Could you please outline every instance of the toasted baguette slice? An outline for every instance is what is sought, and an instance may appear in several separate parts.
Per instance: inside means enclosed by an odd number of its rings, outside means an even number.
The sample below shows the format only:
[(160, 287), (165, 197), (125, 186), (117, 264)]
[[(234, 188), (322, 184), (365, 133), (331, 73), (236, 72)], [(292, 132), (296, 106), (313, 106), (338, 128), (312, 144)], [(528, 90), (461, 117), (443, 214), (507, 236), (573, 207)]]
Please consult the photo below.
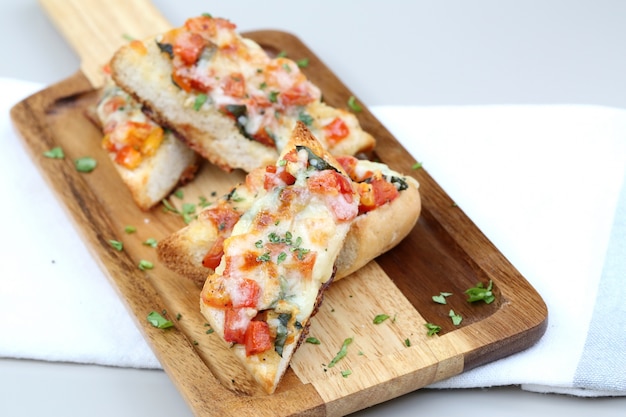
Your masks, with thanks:
[(224, 253), (216, 270), (207, 278), (201, 294), (200, 309), (215, 331), (230, 347), (232, 352), (267, 393), (273, 393), (289, 364), (293, 354), (307, 333), (310, 321), (321, 301), (324, 291), (332, 281), (335, 263), (351, 224), (358, 212), (359, 194), (337, 161), (324, 150), (302, 123), (299, 123), (279, 162), (269, 170), (264, 182), (266, 193), (257, 199), (235, 224), (232, 233), (224, 242)]
[(168, 195), (179, 184), (190, 180), (194, 177), (199, 161), (197, 154), (174, 136), (171, 132), (165, 131), (142, 112), (141, 105), (109, 80), (103, 88), (101, 97), (90, 118), (104, 131), (102, 146), (107, 151), (114, 166), (138, 207), (145, 211), (150, 209)]
[(284, 57), (271, 58), (256, 42), (242, 37), (235, 30), (235, 25), (223, 19), (202, 16), (188, 19), (183, 26), (152, 38), (132, 42), (119, 49), (110, 62), (113, 77), (116, 83), (142, 103), (156, 122), (175, 132), (178, 137), (205, 158), (227, 171), (238, 168), (248, 172), (258, 167), (272, 164), (277, 158), (298, 120), (304, 121), (322, 145), (334, 155), (354, 154), (372, 149), (375, 144), (374, 138), (362, 130), (356, 117), (348, 111), (331, 107), (322, 102), (320, 90), (307, 79), (295, 62)]
[[(335, 280), (348, 276), (365, 265), (373, 259), (397, 245), (413, 228), (420, 214), (421, 204), (418, 182), (414, 178), (402, 175), (383, 164), (349, 157), (337, 157), (355, 183), (361, 193), (365, 195), (378, 194), (378, 200), (367, 206), (366, 199), (362, 197), (359, 214), (352, 225), (336, 263), (337, 270)], [(160, 261), (170, 269), (202, 286), (208, 276), (219, 262), (222, 252), (223, 238), (228, 237), (232, 229), (232, 216), (242, 215), (264, 191), (263, 186), (264, 168), (260, 168), (246, 175), (245, 182), (236, 186), (226, 195), (222, 197), (214, 204), (203, 210), (190, 224), (159, 241), (157, 252)], [(372, 193), (373, 183), (386, 183)], [(385, 196), (382, 189), (391, 190), (391, 198)]]

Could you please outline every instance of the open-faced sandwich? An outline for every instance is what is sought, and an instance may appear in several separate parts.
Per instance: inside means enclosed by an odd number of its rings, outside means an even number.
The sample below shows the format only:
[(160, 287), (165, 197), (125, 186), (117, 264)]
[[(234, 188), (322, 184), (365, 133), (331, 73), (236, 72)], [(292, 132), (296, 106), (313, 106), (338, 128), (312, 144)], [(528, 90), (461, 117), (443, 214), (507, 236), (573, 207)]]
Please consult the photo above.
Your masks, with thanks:
[(294, 353), (307, 332), (310, 321), (334, 275), (336, 261), (352, 223), (358, 213), (359, 195), (353, 183), (336, 160), (325, 151), (303, 124), (299, 123), (277, 162), (266, 170), (264, 177), (264, 194), (255, 200), (234, 225), (231, 234), (223, 242), (223, 255), (214, 272), (208, 276), (201, 293), (200, 310), (215, 331), (230, 346), (233, 353), (261, 386), (269, 393), (274, 392)]
[[(384, 164), (355, 158), (350, 155), (336, 158), (353, 182), (360, 196), (359, 212), (351, 227), (336, 263), (337, 269), (335, 280), (340, 279), (359, 269), (376, 257), (397, 245), (413, 228), (420, 214), (421, 208), (419, 185), (415, 179), (392, 170)], [(202, 286), (208, 274), (212, 273), (221, 260), (224, 239), (228, 237), (238, 219), (256, 200), (266, 193), (264, 185), (266, 170), (273, 170), (273, 164), (266, 168), (259, 168), (247, 174), (244, 182), (235, 186), (225, 195), (199, 213), (196, 219), (183, 228), (159, 241), (157, 251), (160, 261), (170, 269)]]
[(148, 210), (170, 194), (177, 185), (192, 179), (197, 169), (198, 159), (196, 153), (179, 140), (169, 131), (164, 129), (143, 113), (141, 105), (109, 79), (102, 90), (102, 95), (90, 117), (103, 131), (102, 145), (108, 154), (122, 180), (129, 190), (137, 206), (143, 210)]
[(172, 131), (183, 141), (205, 158), (226, 170), (239, 168), (248, 172), (275, 162), (286, 143), (297, 121), (304, 122), (324, 148), (334, 155), (352, 155), (372, 149), (375, 144), (374, 138), (362, 130), (356, 117), (349, 111), (332, 107), (324, 103), (319, 88), (307, 79), (296, 62), (283, 56), (271, 57), (256, 43), (239, 35), (234, 24), (224, 19), (203, 15), (186, 20), (185, 25), (142, 41), (135, 40), (119, 49), (110, 63), (112, 76), (117, 85), (130, 94), (144, 106), (144, 110), (160, 125)]

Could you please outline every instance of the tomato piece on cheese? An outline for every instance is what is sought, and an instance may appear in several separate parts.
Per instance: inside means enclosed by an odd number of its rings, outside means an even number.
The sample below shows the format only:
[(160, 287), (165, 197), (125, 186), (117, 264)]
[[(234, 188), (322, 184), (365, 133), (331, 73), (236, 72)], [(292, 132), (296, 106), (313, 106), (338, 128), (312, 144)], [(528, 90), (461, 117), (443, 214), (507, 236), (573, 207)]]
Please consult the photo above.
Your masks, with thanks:
[(328, 124), (323, 127), (323, 131), (325, 136), (329, 143), (335, 144), (348, 137), (350, 133), (350, 129), (342, 118), (337, 117)]
[(294, 184), (296, 179), (295, 177), (282, 167), (279, 167), (272, 165), (266, 167), (266, 170), (264, 182), (264, 188), (267, 190), (271, 189), (277, 186), (281, 186)]
[(224, 320), (224, 338), (225, 342), (242, 344), (245, 343), (245, 337), (246, 331), (251, 320), (248, 316), (246, 309), (238, 308), (227, 308), (224, 312), (225, 315)]
[(201, 36), (200, 34), (192, 32), (182, 32), (177, 36), (173, 45), (173, 51), (174, 55), (180, 58), (185, 65), (192, 65), (196, 63), (205, 47), (209, 44), (208, 40)]
[(245, 333), (245, 343), (246, 355), (250, 356), (264, 352), (272, 348), (273, 346), (269, 325), (263, 321), (251, 321)]
[(223, 93), (231, 97), (240, 98), (244, 98), (246, 94), (246, 85), (244, 76), (240, 73), (231, 73), (223, 82)]
[(350, 220), (356, 216), (358, 212), (355, 210), (355, 206), (352, 204), (353, 200), (353, 191), (351, 182), (343, 175), (333, 170), (320, 171), (318, 175), (312, 176), (309, 180), (309, 189), (313, 192), (326, 196), (329, 205), (332, 209), (335, 216), (338, 220)]
[(205, 255), (202, 261), (202, 265), (206, 268), (216, 269), (219, 264), (224, 253), (223, 249), (223, 245), (225, 238), (219, 235), (211, 248)]

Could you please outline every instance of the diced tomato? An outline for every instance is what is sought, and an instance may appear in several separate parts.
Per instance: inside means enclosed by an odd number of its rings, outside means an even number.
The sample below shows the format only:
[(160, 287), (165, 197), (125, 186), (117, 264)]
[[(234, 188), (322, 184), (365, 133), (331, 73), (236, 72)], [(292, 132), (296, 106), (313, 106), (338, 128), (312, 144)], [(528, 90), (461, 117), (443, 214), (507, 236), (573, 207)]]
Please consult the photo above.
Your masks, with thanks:
[(278, 97), (279, 102), (284, 106), (302, 106), (306, 105), (311, 102), (316, 98), (308, 91), (304, 88), (295, 86), (279, 94)]
[(278, 167), (274, 165), (266, 166), (266, 170), (264, 182), (264, 187), (267, 191), (277, 186), (291, 185), (295, 183), (296, 178), (287, 171), (282, 167)]
[(253, 136), (254, 140), (266, 146), (273, 148), (277, 147), (276, 146), (274, 139), (270, 136), (266, 129), (262, 127)]
[(142, 42), (138, 40), (134, 40), (130, 42), (130, 47), (137, 52), (142, 55), (146, 55), (147, 53), (147, 49), (143, 42)]
[(293, 162), (294, 163), (298, 161), (298, 153), (296, 149), (292, 149), (284, 155), (282, 159), (289, 162)]
[(369, 183), (361, 183), (359, 186), (360, 201), (359, 212), (362, 213), (370, 211), (385, 204), (394, 200), (399, 194), (399, 192), (393, 184), (380, 177), (377, 177), (372, 179)]
[(125, 146), (118, 150), (114, 159), (116, 163), (125, 167), (129, 169), (133, 169), (137, 167), (141, 163), (142, 159), (141, 153), (137, 150), (131, 146)]
[(239, 220), (241, 213), (236, 211), (234, 208), (222, 203), (218, 203), (218, 205), (213, 206), (208, 210), (203, 211), (201, 215), (210, 219), (217, 229), (218, 234), (229, 235), (235, 223)]
[(269, 326), (266, 322), (256, 320), (250, 322), (245, 333), (245, 341), (246, 355), (248, 356), (258, 354), (267, 351), (273, 347), (272, 338), (270, 332)]
[(237, 343), (241, 344), (245, 343), (245, 337), (247, 328), (251, 320), (245, 316), (245, 309), (225, 308), (224, 337), (224, 341), (231, 343)]
[(353, 205), (353, 190), (351, 181), (343, 175), (333, 170), (324, 170), (318, 175), (312, 176), (309, 180), (309, 189), (313, 192), (327, 196), (327, 201), (334, 213), (335, 217), (339, 220), (349, 220), (353, 218), (357, 215), (357, 207)]
[(103, 107), (103, 109), (106, 114), (110, 114), (116, 111), (121, 107), (122, 107), (126, 104), (126, 100), (122, 97), (118, 95), (116, 95), (107, 100)]
[(198, 60), (204, 48), (208, 45), (208, 41), (199, 34), (191, 32), (183, 32), (177, 36), (173, 45), (173, 49), (174, 55), (179, 57), (185, 65), (189, 66), (195, 64)]
[(202, 261), (203, 266), (206, 268), (215, 269), (220, 263), (222, 257), (224, 253), (223, 249), (224, 237), (219, 235), (218, 237), (209, 251), (205, 255)]
[(236, 294), (230, 294), (234, 308), (241, 308), (245, 307), (252, 308), (256, 307), (261, 291), (259, 284), (255, 281), (250, 279), (241, 279), (237, 284)]
[(346, 155), (342, 156), (337, 156), (336, 159), (351, 179), (355, 180), (356, 170), (356, 166), (359, 160), (355, 157), (350, 155)]
[(246, 86), (245, 79), (241, 73), (233, 73), (225, 78), (223, 86), (223, 93), (231, 97), (240, 98), (244, 98), (246, 95)]
[(196, 91), (206, 93), (211, 90), (211, 86), (203, 83), (203, 82), (197, 79), (188, 77), (187, 75), (176, 70), (174, 70), (171, 76), (174, 83), (179, 87), (187, 92)]
[(319, 174), (311, 177), (309, 181), (309, 188), (314, 192), (322, 194), (345, 194), (349, 200), (347, 201), (352, 201), (352, 196), (353, 190), (350, 181), (343, 175), (333, 170), (328, 169), (320, 172)]
[(330, 144), (335, 144), (346, 138), (350, 134), (350, 130), (343, 119), (339, 117), (337, 117), (327, 125), (323, 127), (323, 131), (326, 138)]

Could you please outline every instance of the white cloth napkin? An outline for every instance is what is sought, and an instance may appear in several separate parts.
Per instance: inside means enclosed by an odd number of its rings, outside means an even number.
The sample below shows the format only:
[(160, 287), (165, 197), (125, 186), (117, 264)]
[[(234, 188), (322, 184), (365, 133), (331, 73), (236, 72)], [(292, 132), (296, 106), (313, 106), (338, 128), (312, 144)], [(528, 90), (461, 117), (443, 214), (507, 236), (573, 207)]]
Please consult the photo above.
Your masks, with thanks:
[[(549, 308), (549, 323), (545, 336), (528, 350), (432, 385), (437, 388), (455, 388), (518, 385), (527, 390), (589, 396), (626, 395), (626, 304), (620, 301), (626, 299), (626, 183), (626, 111), (596, 106), (377, 107), (371, 109), (543, 296)], [(30, 160), (9, 121), (8, 112), (12, 105), (43, 86), (16, 80), (0, 79), (0, 135), (6, 148), (0, 155), (0, 192), (4, 197), (0, 209), (0, 229), (5, 233), (0, 245), (0, 316), (6, 318), (0, 338), (0, 357), (9, 357), (145, 368), (161, 367), (118, 298), (77, 235), (69, 219)]]

